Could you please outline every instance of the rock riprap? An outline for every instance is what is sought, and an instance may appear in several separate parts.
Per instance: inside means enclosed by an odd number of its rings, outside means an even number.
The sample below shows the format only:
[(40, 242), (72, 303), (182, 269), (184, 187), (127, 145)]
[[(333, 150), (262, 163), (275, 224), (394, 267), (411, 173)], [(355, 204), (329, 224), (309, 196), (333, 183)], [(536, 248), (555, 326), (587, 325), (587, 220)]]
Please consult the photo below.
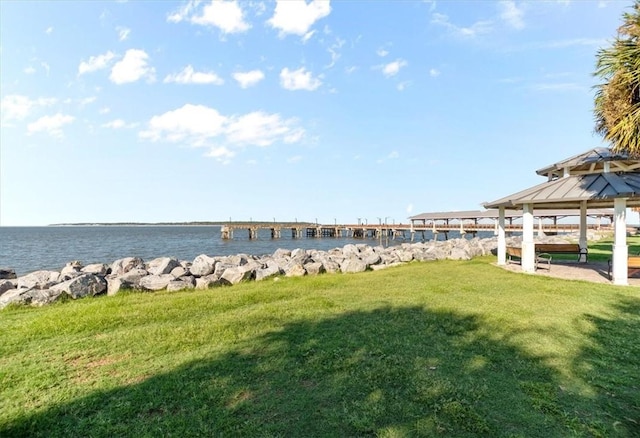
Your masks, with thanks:
[[(41, 270), (17, 277), (13, 269), (5, 268), (0, 269), (0, 310), (12, 303), (38, 305), (53, 303), (65, 296), (74, 299), (105, 294), (114, 295), (124, 290), (141, 291), (204, 289), (252, 280), (259, 281), (276, 276), (291, 276), (318, 275), (324, 273), (352, 273), (382, 269), (413, 261), (428, 261), (445, 259), (468, 260), (474, 257), (490, 254), (497, 248), (497, 238), (456, 239), (415, 243), (405, 243), (387, 247), (362, 244), (350, 244), (326, 251), (297, 249), (293, 250), (278, 249), (273, 254), (258, 257), (244, 254), (229, 256), (198, 255), (192, 262), (163, 257), (145, 262), (139, 257), (129, 257), (117, 260), (109, 264), (92, 264), (84, 266), (80, 261), (69, 262), (61, 271)], [(520, 237), (507, 238), (508, 245), (519, 245)]]

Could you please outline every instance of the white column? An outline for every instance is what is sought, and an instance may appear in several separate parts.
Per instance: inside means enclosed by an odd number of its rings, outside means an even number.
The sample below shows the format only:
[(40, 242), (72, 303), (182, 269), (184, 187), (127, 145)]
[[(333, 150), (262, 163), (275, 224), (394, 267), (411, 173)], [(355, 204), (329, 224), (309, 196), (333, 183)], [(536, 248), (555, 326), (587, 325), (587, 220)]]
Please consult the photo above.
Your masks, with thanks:
[[(580, 220), (579, 241), (579, 245), (581, 249), (586, 249), (588, 244), (587, 239), (587, 202), (583, 200), (580, 204)], [(584, 254), (580, 256), (580, 262), (587, 262), (587, 256), (588, 255)]]
[(533, 204), (523, 204), (523, 228), (522, 251), (522, 272), (535, 273), (535, 256), (534, 229)]
[(543, 221), (542, 217), (539, 217), (538, 220), (538, 233), (537, 231), (538, 237), (544, 237), (543, 226)]
[(613, 283), (617, 285), (628, 285), (628, 275), (627, 271), (628, 265), (628, 247), (626, 243), (626, 198), (615, 198), (614, 203), (614, 239), (612, 263), (613, 261), (612, 271)]
[(498, 257), (497, 264), (500, 265), (506, 265), (506, 249), (505, 216), (505, 207), (499, 207), (498, 230), (498, 236), (497, 259)]

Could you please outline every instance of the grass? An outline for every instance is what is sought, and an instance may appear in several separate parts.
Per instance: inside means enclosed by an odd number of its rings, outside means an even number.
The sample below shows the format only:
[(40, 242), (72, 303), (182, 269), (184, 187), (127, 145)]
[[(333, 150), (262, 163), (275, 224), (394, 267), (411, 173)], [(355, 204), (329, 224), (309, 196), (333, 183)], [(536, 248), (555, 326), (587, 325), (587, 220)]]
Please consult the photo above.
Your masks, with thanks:
[(122, 295), (66, 302), (43, 308), (12, 308), (0, 313), (0, 436), (59, 437), (167, 436), (350, 437), (370, 436), (391, 437), (432, 436), (469, 437), (640, 437), (640, 291), (636, 288), (564, 280), (513, 273), (493, 266), (494, 256), (471, 260), (413, 263), (388, 270), (358, 274), (279, 279), (205, 291)]

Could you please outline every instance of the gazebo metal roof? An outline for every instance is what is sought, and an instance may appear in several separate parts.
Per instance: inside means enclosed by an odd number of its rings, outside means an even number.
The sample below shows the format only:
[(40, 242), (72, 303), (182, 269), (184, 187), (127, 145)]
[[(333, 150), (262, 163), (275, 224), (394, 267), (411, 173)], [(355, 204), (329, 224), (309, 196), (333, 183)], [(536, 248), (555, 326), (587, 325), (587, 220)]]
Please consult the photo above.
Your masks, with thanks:
[(573, 175), (548, 181), (494, 201), (483, 204), (485, 208), (493, 208), (504, 207), (509, 209), (520, 208), (525, 204), (532, 203), (536, 209), (580, 208), (581, 202), (586, 201), (589, 208), (611, 208), (615, 198), (627, 198), (627, 207), (640, 206), (640, 171), (631, 173), (602, 173)]
[(609, 166), (609, 172), (631, 172), (640, 170), (640, 157), (629, 154), (625, 152), (615, 152), (608, 148), (595, 148), (540, 169), (535, 172), (539, 175), (546, 176), (550, 179), (561, 177), (564, 175), (565, 169), (571, 174), (575, 175), (580, 174), (592, 174), (605, 172), (606, 167)]

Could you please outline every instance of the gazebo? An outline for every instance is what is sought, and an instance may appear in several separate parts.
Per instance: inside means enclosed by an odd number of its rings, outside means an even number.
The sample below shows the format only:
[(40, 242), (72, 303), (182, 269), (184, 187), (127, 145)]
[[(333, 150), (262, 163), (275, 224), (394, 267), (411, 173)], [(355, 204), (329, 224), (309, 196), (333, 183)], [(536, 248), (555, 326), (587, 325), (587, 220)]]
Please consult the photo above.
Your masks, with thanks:
[(484, 208), (497, 208), (499, 212), (498, 227), (498, 265), (506, 265), (505, 210), (522, 210), (523, 235), (522, 240), (522, 272), (534, 273), (535, 269), (535, 254), (533, 210), (556, 209), (574, 209), (580, 211), (580, 227), (579, 244), (581, 248), (587, 248), (587, 208), (614, 208), (614, 233), (612, 278), (614, 284), (628, 285), (628, 247), (626, 241), (626, 208), (640, 206), (640, 157), (614, 151), (608, 148), (594, 148), (583, 153), (535, 171), (536, 173), (547, 178), (546, 182), (491, 202), (483, 203)]

